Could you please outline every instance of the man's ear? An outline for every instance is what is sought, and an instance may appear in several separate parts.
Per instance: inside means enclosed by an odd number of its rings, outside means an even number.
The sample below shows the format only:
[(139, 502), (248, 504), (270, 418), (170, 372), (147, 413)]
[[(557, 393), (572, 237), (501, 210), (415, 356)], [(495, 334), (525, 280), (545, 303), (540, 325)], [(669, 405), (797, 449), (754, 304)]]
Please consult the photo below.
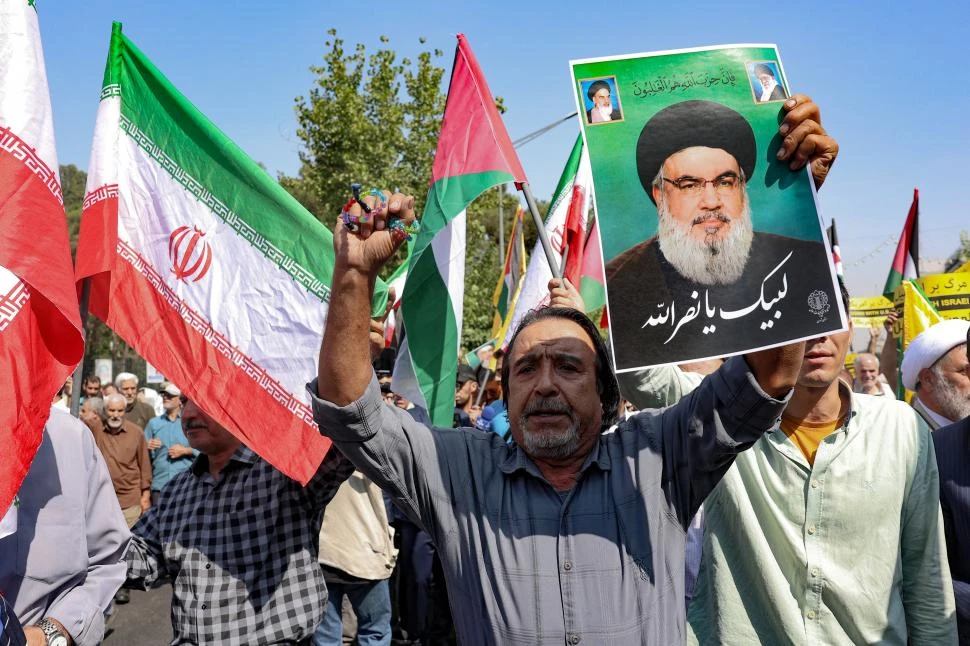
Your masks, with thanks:
[(661, 188), (655, 185), (651, 186), (651, 191), (653, 198), (654, 203), (659, 207), (662, 195), (661, 192)]
[(917, 389), (922, 385), (932, 388), (936, 385), (936, 376), (930, 368), (924, 368), (917, 374)]

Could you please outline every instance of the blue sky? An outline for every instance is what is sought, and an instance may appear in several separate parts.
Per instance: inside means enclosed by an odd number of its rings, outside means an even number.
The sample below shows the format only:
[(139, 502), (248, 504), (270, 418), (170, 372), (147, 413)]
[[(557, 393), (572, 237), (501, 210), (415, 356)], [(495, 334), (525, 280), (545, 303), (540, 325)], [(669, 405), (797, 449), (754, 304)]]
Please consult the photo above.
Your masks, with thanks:
[[(792, 90), (811, 95), (821, 106), (824, 126), (840, 141), (841, 154), (819, 197), (824, 218), (836, 218), (850, 291), (859, 296), (880, 293), (895, 247), (890, 244), (862, 264), (852, 265), (901, 229), (915, 186), (921, 191), (921, 253), (924, 258), (945, 258), (956, 248), (960, 230), (970, 231), (970, 213), (963, 184), (970, 184), (970, 74), (965, 59), (970, 3), (938, 1), (913, 3), (863, 2), (763, 3), (730, 2), (657, 3), (551, 2), (312, 2), (296, 0), (281, 3), (87, 0), (80, 2), (38, 0), (60, 161), (86, 168), (112, 19), (123, 22), (125, 32), (191, 100), (248, 153), (274, 172), (295, 173), (300, 142), (295, 135), (294, 97), (307, 93), (313, 78), (307, 67), (321, 63), (327, 29), (334, 26), (347, 43), (361, 42), (373, 50), (384, 33), (401, 55), (420, 52), (419, 35), (445, 53), (439, 62), (450, 72), (456, 32), (466, 33), (494, 93), (505, 98), (507, 127), (513, 140), (574, 111), (568, 64), (569, 59), (730, 43), (777, 43)], [(572, 120), (519, 150), (536, 195), (548, 199), (580, 127)]]

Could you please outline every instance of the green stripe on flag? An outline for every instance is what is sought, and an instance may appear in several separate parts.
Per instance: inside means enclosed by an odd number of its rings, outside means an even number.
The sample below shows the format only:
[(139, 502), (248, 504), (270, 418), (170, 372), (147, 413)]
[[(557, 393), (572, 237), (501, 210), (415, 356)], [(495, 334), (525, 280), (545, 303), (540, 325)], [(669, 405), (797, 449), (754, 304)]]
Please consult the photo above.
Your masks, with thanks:
[[(332, 248), (332, 235), (284, 189), (181, 94), (125, 35), (113, 33), (112, 50), (117, 42), (117, 55), (108, 58), (118, 60), (122, 102), (122, 128), (175, 179), (223, 220), (309, 291), (324, 300), (328, 299), (333, 266), (332, 254), (320, 252)], [(114, 81), (113, 63), (109, 60), (105, 81)], [(384, 296), (382, 281), (380, 299)], [(112, 83), (107, 83), (102, 96)]]

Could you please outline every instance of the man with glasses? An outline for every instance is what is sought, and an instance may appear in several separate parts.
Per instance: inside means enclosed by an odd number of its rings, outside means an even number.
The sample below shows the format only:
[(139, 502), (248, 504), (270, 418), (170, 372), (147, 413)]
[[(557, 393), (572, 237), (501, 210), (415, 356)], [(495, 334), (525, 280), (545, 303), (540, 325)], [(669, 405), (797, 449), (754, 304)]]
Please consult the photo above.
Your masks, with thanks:
[(160, 392), (164, 410), (163, 414), (150, 420), (145, 428), (147, 446), (152, 464), (153, 478), (151, 488), (151, 501), (153, 505), (157, 503), (161, 491), (174, 477), (191, 466), (192, 460), (198, 455), (198, 451), (190, 447), (182, 428), (181, 415), (181, 392), (174, 384), (168, 383)]
[[(638, 176), (658, 215), (656, 235), (613, 258), (606, 267), (617, 370), (639, 367), (645, 354), (656, 356), (656, 363), (722, 355), (752, 346), (781, 342), (792, 336), (791, 324), (809, 316), (808, 297), (813, 290), (824, 289), (832, 306), (836, 303), (823, 242), (804, 240), (754, 230), (747, 181), (752, 178), (759, 154), (752, 126), (741, 114), (716, 102), (692, 100), (678, 103), (661, 110), (645, 124), (635, 148)], [(818, 128), (796, 145), (784, 139), (778, 158), (799, 169), (816, 150), (826, 152), (812, 163), (830, 165), (838, 145), (821, 129), (817, 106), (806, 97), (796, 96), (784, 104), (786, 115), (779, 132), (793, 134), (795, 125)], [(770, 300), (784, 285), (785, 295), (772, 309), (781, 314), (768, 326), (759, 325), (764, 317), (742, 315), (705, 318), (702, 335), (700, 322), (686, 330), (654, 327), (655, 315), (690, 320), (690, 308), (742, 313), (762, 296)]]

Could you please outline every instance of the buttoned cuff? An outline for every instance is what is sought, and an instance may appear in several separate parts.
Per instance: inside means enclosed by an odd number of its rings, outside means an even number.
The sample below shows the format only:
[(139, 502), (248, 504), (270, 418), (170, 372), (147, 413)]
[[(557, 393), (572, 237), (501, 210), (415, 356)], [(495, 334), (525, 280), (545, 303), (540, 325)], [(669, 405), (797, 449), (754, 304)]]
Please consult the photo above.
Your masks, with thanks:
[(319, 397), (316, 378), (307, 384), (307, 390), (310, 397), (314, 418), (324, 436), (338, 442), (364, 442), (372, 438), (380, 428), (382, 408), (385, 404), (375, 375), (372, 375), (370, 382), (360, 398), (345, 406), (338, 406)]
[(793, 393), (793, 388), (781, 400), (768, 395), (761, 387), (743, 356), (736, 356), (727, 360), (720, 370), (715, 373), (715, 387), (718, 397), (730, 404), (733, 413), (753, 428), (769, 429), (778, 423), (785, 408)]

